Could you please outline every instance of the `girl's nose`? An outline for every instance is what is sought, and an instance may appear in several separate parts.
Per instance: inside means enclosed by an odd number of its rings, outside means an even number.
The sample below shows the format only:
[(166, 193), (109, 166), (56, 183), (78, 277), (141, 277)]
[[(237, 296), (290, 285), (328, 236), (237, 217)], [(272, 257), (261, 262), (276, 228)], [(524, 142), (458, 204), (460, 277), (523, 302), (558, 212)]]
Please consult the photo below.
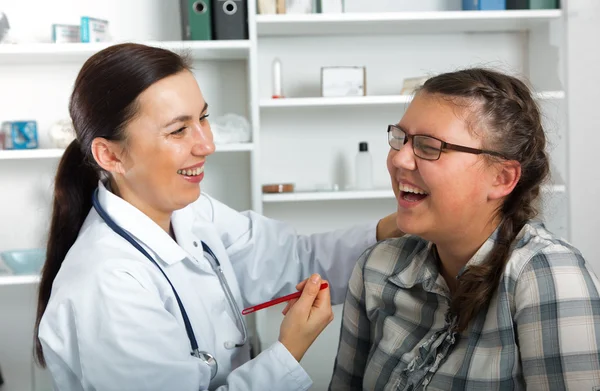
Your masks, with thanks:
[(409, 170), (416, 170), (416, 165), (415, 156), (413, 152), (412, 140), (409, 139), (400, 149), (401, 150), (396, 151), (392, 159), (392, 163), (395, 167), (404, 169)]

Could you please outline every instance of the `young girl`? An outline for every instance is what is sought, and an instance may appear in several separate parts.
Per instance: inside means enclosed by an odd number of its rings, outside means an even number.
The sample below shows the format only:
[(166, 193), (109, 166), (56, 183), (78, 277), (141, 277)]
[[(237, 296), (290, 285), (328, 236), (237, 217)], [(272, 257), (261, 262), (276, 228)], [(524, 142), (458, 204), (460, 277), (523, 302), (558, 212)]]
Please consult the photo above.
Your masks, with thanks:
[(546, 230), (542, 224), (533, 220), (541, 186), (549, 174), (549, 162), (539, 110), (528, 88), (516, 78), (483, 69), (467, 69), (430, 78), (416, 95), (399, 124), (387, 127), (390, 150), (387, 163), (398, 205), (397, 223), (400, 230), (411, 235), (377, 244), (365, 252), (354, 269), (345, 303), (340, 343), (330, 390), (477, 390), (554, 389), (592, 390), (600, 387), (600, 283), (578, 250)]

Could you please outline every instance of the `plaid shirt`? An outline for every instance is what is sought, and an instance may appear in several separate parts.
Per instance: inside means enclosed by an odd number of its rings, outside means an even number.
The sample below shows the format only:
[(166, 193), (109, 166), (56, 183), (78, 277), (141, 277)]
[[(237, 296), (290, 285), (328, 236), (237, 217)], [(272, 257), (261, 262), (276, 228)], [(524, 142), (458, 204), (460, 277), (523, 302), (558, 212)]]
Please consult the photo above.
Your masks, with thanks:
[[(345, 303), (339, 348), (330, 390), (523, 390), (571, 390), (592, 391), (600, 389), (600, 283), (578, 250), (549, 233), (540, 223), (531, 222), (524, 227), (519, 234), (499, 285), (486, 311), (482, 311), (471, 322), (467, 330), (460, 335), (452, 331), (453, 319), (447, 315), (451, 294), (437, 268), (432, 243), (412, 235), (378, 243), (362, 255), (354, 270)], [(483, 261), (494, 245), (495, 232), (468, 263), (466, 267)]]

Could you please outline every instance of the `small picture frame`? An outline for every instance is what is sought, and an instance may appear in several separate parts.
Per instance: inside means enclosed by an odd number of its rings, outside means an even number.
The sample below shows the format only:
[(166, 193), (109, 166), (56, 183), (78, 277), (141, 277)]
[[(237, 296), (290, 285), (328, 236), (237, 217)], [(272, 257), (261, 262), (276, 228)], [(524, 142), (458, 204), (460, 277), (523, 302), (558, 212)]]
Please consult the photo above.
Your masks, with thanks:
[(401, 95), (410, 95), (414, 94), (417, 89), (423, 85), (428, 78), (429, 77), (423, 76), (419, 76), (421, 77), (417, 77), (405, 78), (403, 82), (403, 86), (401, 90)]
[(285, 0), (285, 13), (290, 14), (310, 14), (315, 12), (313, 5), (313, 0)]
[(333, 67), (321, 67), (321, 89), (322, 97), (337, 97), (362, 96), (366, 96), (366, 68), (363, 66), (337, 66)]

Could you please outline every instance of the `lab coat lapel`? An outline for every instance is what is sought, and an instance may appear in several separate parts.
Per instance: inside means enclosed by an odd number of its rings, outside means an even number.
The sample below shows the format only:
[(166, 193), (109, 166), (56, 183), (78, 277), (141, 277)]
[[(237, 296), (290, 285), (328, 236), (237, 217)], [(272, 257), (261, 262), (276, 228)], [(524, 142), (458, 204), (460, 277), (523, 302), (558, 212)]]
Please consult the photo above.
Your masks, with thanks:
[(161, 228), (145, 214), (126, 201), (106, 189), (103, 183), (100, 180), (99, 185), (98, 200), (102, 207), (116, 224), (127, 232), (141, 243), (152, 254), (156, 255), (159, 261), (166, 265), (170, 265), (181, 261), (187, 257), (186, 252)]
[[(228, 284), (239, 306), (242, 306), (241, 292), (226, 249), (214, 223), (208, 219), (204, 210), (200, 211), (197, 207), (190, 205), (189, 208), (193, 209), (193, 213), (188, 212), (185, 218), (192, 219), (192, 226), (190, 231), (194, 237), (205, 242), (211, 249), (219, 261)], [(205, 258), (205, 265), (210, 265), (209, 260)]]
[(174, 212), (172, 216), (171, 222), (177, 242), (187, 253), (196, 260), (195, 265), (197, 268), (209, 274), (214, 274), (213, 268), (210, 262), (205, 258), (201, 243), (202, 241), (207, 242), (204, 232), (209, 229), (210, 223), (203, 223), (206, 227), (198, 233), (195, 228), (198, 219), (191, 207), (189, 206)]

